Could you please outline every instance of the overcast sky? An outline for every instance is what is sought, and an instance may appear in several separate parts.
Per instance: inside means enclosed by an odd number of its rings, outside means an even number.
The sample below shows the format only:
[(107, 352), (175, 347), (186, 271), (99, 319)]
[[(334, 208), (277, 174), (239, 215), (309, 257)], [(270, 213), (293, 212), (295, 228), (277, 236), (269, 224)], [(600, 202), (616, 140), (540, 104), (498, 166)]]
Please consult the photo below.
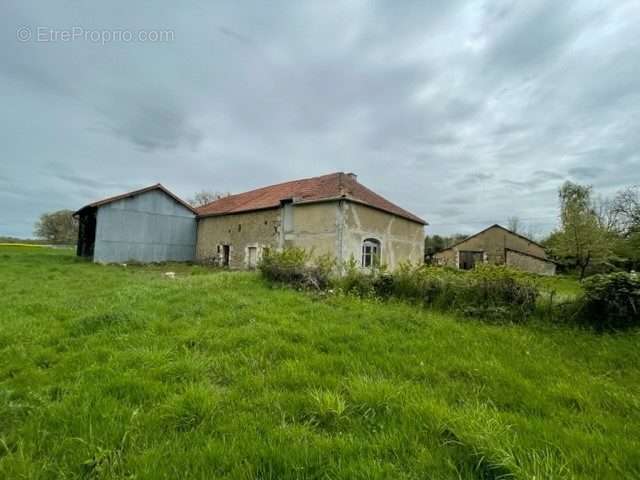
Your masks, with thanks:
[(193, 2), (107, 2), (2, 0), (0, 8), (0, 235), (31, 236), (34, 222), (42, 212), (65, 208), (76, 209), (94, 199), (159, 182), (184, 198), (201, 189), (238, 192), (278, 182), (339, 171), (355, 171), (362, 183), (430, 222), (427, 233), (472, 232), (516, 214), (541, 234), (553, 228), (557, 217), (557, 188), (566, 179), (591, 184), (604, 196), (627, 184), (640, 183), (640, 1), (443, 1)]

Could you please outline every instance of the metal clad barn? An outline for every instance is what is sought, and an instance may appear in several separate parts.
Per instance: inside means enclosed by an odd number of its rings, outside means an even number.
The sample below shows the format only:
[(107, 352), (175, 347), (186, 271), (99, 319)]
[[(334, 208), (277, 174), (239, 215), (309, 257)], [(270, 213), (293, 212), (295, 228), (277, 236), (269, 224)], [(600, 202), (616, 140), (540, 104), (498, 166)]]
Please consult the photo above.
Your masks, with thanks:
[(77, 255), (92, 258), (94, 262), (104, 263), (136, 261), (141, 262), (187, 261), (194, 259), (196, 237), (196, 215), (192, 208), (161, 185), (156, 185), (89, 204), (76, 212), (80, 225)]

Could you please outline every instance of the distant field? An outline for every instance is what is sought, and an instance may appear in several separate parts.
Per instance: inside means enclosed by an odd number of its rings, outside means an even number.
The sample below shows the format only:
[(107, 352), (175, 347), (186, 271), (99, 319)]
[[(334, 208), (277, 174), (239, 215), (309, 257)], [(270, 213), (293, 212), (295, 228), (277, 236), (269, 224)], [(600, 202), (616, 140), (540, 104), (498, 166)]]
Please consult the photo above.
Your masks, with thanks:
[[(74, 258), (71, 251), (32, 247), (1, 246), (0, 259), (0, 478), (170, 478), (351, 479), (640, 478), (640, 353), (638, 332), (607, 336), (537, 321), (515, 326), (497, 326), (428, 311), (401, 303), (380, 303), (338, 296), (324, 299), (286, 289), (269, 288), (256, 274), (217, 272), (198, 266), (174, 265), (147, 267), (97, 266)], [(544, 284), (570, 296), (580, 291), (573, 280), (553, 279)], [(176, 279), (165, 277), (164, 271), (176, 271)]]

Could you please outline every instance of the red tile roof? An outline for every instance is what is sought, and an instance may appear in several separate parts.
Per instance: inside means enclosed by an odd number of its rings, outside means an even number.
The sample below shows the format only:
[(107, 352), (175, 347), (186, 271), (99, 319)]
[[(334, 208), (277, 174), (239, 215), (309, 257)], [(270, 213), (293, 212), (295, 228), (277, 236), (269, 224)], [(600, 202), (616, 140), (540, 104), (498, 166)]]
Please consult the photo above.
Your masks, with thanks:
[(97, 207), (120, 200), (126, 198), (134, 197), (134, 196), (154, 190), (160, 190), (180, 204), (194, 213), (197, 213), (196, 209), (178, 197), (161, 184), (158, 183), (153, 185), (118, 195), (106, 198), (96, 201), (84, 206), (73, 214), (74, 216), (78, 214), (83, 210), (87, 208)]
[(394, 204), (357, 182), (354, 175), (338, 172), (327, 175), (291, 181), (221, 198), (197, 209), (200, 217), (238, 213), (278, 207), (282, 201), (290, 200), (296, 203), (309, 203), (334, 199), (346, 199), (411, 220), (418, 223), (427, 224), (424, 220)]

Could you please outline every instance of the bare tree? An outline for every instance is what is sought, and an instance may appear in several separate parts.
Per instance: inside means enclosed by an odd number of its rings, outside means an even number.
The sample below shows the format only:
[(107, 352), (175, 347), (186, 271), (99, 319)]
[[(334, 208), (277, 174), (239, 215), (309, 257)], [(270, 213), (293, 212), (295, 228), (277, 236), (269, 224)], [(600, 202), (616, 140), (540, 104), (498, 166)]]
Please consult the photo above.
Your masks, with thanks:
[(614, 221), (618, 231), (625, 237), (631, 235), (632, 233), (640, 231), (640, 184), (634, 186), (630, 186), (618, 192), (614, 198), (610, 203), (610, 214)]
[(34, 228), (34, 232), (36, 236), (54, 244), (76, 244), (78, 233), (78, 220), (72, 216), (73, 212), (70, 210), (60, 210), (58, 211), (42, 214), (36, 223)]
[(188, 203), (194, 207), (200, 207), (219, 199), (229, 195), (229, 193), (225, 193), (214, 191), (201, 190), (195, 194), (192, 198), (188, 199)]
[(507, 218), (507, 228), (513, 232), (516, 233), (521, 233), (522, 228), (523, 226), (521, 221), (519, 217), (517, 216), (512, 216)]

